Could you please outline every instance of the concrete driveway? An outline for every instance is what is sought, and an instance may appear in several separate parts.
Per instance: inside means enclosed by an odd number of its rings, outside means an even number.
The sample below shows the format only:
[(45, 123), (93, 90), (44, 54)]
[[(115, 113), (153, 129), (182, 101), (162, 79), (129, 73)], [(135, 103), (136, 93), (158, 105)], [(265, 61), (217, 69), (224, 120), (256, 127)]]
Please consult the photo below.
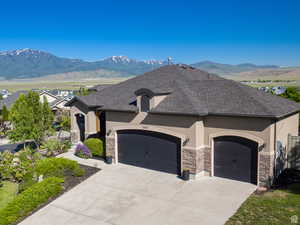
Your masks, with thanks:
[(49, 225), (178, 225), (219, 225), (224, 224), (231, 215), (233, 215), (242, 203), (256, 188), (254, 185), (225, 179), (208, 177), (195, 181), (184, 182), (173, 175), (125, 165), (120, 164), (116, 165), (108, 166), (103, 165), (105, 168), (94, 175), (20, 223), (22, 225), (34, 225), (38, 224)]

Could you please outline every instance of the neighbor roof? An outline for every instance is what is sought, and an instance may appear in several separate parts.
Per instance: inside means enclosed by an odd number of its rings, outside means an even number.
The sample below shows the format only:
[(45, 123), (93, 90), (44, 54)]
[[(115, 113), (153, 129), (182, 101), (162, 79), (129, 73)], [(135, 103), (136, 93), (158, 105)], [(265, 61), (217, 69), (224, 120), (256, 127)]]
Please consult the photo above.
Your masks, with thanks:
[(3, 100), (0, 101), (0, 111), (2, 108), (4, 104), (9, 110), (11, 106), (16, 100), (17, 100), (21, 93), (22, 94), (26, 94), (29, 92), (27, 91), (23, 90), (21, 91), (17, 91), (13, 93), (14, 94), (8, 96), (8, 97), (3, 99)]
[(136, 97), (135, 92), (140, 89), (148, 89), (152, 92), (158, 95), (167, 95), (156, 107), (151, 109), (149, 113), (186, 114), (203, 116), (212, 115), (244, 116), (251, 117), (262, 117), (279, 118), (300, 111), (300, 104), (288, 100), (256, 89), (231, 80), (224, 79), (216, 75), (205, 72), (186, 65), (168, 65), (112, 86), (106, 88), (90, 95), (75, 98), (68, 104), (71, 105), (75, 101), (79, 101), (90, 107), (98, 107), (104, 110), (129, 111), (136, 111), (137, 109), (134, 103)]

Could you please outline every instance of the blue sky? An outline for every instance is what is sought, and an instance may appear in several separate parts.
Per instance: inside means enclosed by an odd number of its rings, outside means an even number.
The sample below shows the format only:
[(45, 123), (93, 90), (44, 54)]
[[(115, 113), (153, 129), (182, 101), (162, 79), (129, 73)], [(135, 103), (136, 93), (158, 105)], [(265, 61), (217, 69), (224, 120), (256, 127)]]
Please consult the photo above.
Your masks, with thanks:
[(129, 0), (119, 1), (93, 1), (89, 0), (81, 1), (58, 1), (54, 0), (48, 1), (1, 1), (0, 26), (0, 50), (9, 50), (23, 48), (32, 48), (48, 51), (59, 56), (91, 60), (96, 60), (113, 55), (126, 55), (133, 58), (142, 59), (164, 59), (171, 55), (178, 62), (190, 63), (205, 60), (234, 64), (248, 62), (260, 64), (295, 65), (300, 65), (300, 0), (265, 0), (244, 1), (240, 0), (208, 1), (197, 0), (175, 1), (162, 0), (142, 1)]

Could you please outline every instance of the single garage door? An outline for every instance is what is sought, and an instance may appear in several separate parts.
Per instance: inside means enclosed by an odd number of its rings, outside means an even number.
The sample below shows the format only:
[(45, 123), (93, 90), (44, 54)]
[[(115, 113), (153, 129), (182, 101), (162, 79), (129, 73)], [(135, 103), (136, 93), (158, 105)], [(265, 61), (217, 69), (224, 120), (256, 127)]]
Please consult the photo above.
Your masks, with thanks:
[(180, 148), (181, 144), (180, 139), (175, 137), (155, 132), (139, 130), (124, 130), (118, 132), (118, 161), (122, 163), (155, 170), (176, 174), (180, 174)]
[(257, 184), (257, 151), (258, 147), (257, 143), (247, 139), (239, 137), (231, 136), (226, 136), (224, 137), (219, 137), (214, 139), (214, 176), (232, 179), (252, 183)]

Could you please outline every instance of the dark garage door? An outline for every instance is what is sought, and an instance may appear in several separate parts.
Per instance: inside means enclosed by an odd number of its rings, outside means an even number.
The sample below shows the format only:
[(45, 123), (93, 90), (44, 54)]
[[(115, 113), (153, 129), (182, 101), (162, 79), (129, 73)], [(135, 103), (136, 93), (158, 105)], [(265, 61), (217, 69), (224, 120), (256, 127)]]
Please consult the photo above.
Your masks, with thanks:
[(179, 174), (180, 170), (180, 145), (181, 147), (180, 139), (175, 137), (156, 132), (137, 130), (127, 130), (123, 131), (118, 131), (118, 161), (122, 163), (150, 169), (157, 170), (169, 173)]
[(257, 184), (257, 150), (258, 146), (257, 143), (247, 139), (239, 137), (229, 136), (219, 137), (214, 139), (214, 176), (232, 179)]

